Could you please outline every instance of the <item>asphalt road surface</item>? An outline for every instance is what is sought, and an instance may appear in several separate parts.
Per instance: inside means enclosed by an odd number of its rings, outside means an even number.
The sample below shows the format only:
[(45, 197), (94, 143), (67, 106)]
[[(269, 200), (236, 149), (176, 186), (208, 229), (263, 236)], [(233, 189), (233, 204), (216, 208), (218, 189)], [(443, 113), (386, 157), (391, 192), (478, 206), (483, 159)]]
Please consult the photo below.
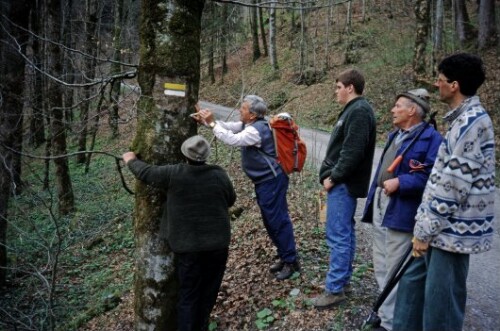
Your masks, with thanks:
[[(494, 224), (495, 230), (493, 245), (493, 249), (485, 253), (475, 255), (471, 255), (469, 273), (467, 284), (468, 290), (468, 295), (466, 309), (466, 316), (463, 331), (500, 331), (500, 212), (500, 190), (497, 189), (495, 195), (495, 220)], [(308, 150), (308, 158), (307, 162), (317, 165), (322, 161), (328, 142), (330, 134), (326, 132), (302, 128), (301, 127), (300, 134), (302, 138), (306, 143)], [(213, 111), (217, 119), (224, 120), (239, 120), (239, 111), (232, 108), (225, 107), (205, 102), (200, 102), (202, 108), (208, 108)], [(374, 161), (374, 169), (379, 161), (381, 153), (381, 148), (377, 148)], [(358, 222), (358, 226), (370, 227), (370, 225)]]

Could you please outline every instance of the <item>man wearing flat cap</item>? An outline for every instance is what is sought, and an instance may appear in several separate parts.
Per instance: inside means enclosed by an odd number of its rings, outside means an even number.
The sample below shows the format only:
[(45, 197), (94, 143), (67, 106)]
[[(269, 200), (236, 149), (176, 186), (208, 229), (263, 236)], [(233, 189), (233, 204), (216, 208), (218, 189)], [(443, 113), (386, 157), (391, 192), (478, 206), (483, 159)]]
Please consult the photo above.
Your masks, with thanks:
[[(433, 166), (442, 137), (433, 126), (424, 121), (430, 111), (429, 94), (425, 88), (420, 88), (397, 94), (395, 104), (391, 111), (393, 123), (397, 129), (390, 133), (368, 194), (362, 221), (373, 224), (373, 261), (376, 281), (381, 292), (394, 270), (412, 243), (411, 242), (416, 213), (429, 175)], [(394, 289), (381, 306), (378, 312), (382, 324), (373, 330), (392, 330), (392, 324), (396, 289)], [(392, 171), (388, 169), (398, 156), (402, 156), (402, 160)]]
[(210, 151), (210, 145), (205, 138), (196, 135), (183, 142), (180, 150), (186, 159), (186, 163), (158, 166), (150, 165), (138, 159), (133, 152), (124, 153), (122, 157), (136, 178), (147, 184), (166, 191), (166, 200), (163, 207), (163, 214), (160, 226), (160, 237), (166, 239), (171, 249), (175, 254), (175, 267), (180, 286), (177, 306), (178, 320), (178, 330), (183, 331), (207, 330), (210, 313), (215, 303), (225, 270), (230, 240), (230, 222), (228, 208), (234, 204), (236, 196), (233, 186), (225, 170), (218, 166), (206, 164)]

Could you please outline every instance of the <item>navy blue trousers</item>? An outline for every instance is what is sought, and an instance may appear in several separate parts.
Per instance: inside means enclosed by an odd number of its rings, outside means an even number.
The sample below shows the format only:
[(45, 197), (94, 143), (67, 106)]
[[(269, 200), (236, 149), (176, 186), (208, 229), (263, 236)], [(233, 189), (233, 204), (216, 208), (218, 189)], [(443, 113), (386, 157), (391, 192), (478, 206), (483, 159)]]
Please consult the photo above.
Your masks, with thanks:
[(178, 279), (180, 285), (179, 292), (179, 299), (177, 304), (178, 320), (178, 331), (203, 331), (208, 329), (208, 325), (210, 314), (215, 304), (226, 266), (228, 255), (228, 248), (224, 249), (204, 252), (182, 253), (176, 253), (176, 268)]
[(279, 258), (286, 263), (291, 263), (295, 262), (297, 258), (296, 247), (294, 236), (293, 226), (289, 216), (286, 194), (287, 194), (289, 180), (286, 174), (282, 173), (270, 180), (255, 185), (255, 190), (258, 204), (260, 208), (263, 222), (268, 234), (276, 248)]

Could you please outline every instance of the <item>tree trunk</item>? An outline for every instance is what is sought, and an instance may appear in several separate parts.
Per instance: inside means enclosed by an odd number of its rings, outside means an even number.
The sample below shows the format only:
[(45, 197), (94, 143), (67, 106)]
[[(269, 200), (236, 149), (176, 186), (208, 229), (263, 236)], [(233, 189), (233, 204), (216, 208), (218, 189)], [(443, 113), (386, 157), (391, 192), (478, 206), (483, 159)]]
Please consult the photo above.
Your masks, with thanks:
[(455, 0), (454, 4), (455, 8), (455, 29), (459, 42), (460, 47), (464, 47), (465, 43), (472, 38), (471, 24), (467, 10), (466, 4), (465, 0)]
[[(66, 145), (66, 129), (64, 119), (63, 102), (62, 98), (63, 92), (60, 84), (54, 81), (49, 81), (47, 97), (49, 101), (49, 105), (51, 116), (52, 152), (54, 156), (65, 155), (67, 150)], [(48, 48), (48, 55), (51, 59), (49, 67), (51, 74), (55, 77), (60, 77), (62, 73), (62, 58), (59, 44), (63, 44), (60, 30), (61, 22), (61, 2), (58, 0), (48, 0), (47, 4), (49, 24), (48, 25), (48, 36), (54, 43), (49, 43)], [(67, 156), (54, 159), (56, 179), (56, 187), (58, 195), (58, 210), (61, 215), (66, 215), (74, 211), (74, 198), (70, 176)]]
[[(214, 48), (215, 38), (213, 35), (209, 36), (208, 45), (208, 74), (210, 81), (211, 84), (214, 84), (216, 80), (215, 79), (215, 72), (214, 65), (215, 67), (214, 58)], [(221, 75), (222, 77), (222, 82), (223, 80), (223, 75)]]
[(264, 25), (263, 10), (260, 6), (259, 8), (259, 21), (261, 36), (264, 53), (264, 57), (267, 57), (268, 55), (268, 50), (266, 36)]
[[(251, 14), (251, 18), (250, 23), (252, 35), (253, 47), (253, 62), (254, 62), (261, 57), (258, 34), (258, 24), (257, 13), (257, 9), (256, 7), (252, 7), (250, 8)], [(252, 0), (252, 4), (257, 4), (257, 0)]]
[[(180, 148), (183, 141), (196, 133), (196, 123), (189, 118), (189, 113), (194, 112), (194, 107), (198, 100), (199, 83), (201, 18), (204, 4), (204, 0), (143, 0), (140, 33), (141, 44), (140, 63), (138, 78), (142, 93), (138, 104), (139, 120), (137, 132), (132, 148), (146, 162), (156, 164), (177, 163), (183, 160)], [(136, 186), (135, 217), (135, 231), (137, 259), (134, 293), (135, 330), (176, 330), (176, 317), (175, 310), (177, 290), (174, 271), (173, 256), (165, 242), (159, 238), (159, 228), (165, 194), (161, 190), (153, 189), (138, 182)], [(163, 83), (186, 84), (186, 97), (164, 96), (163, 91)]]
[(349, 2), (348, 0), (347, 7), (346, 24), (346, 33), (347, 35), (351, 34), (352, 28), (352, 0), (350, 0)]
[(439, 54), (442, 52), (443, 48), (443, 38), (444, 16), (444, 7), (443, 0), (437, 0), (436, 2), (435, 17), (435, 24), (433, 40), (433, 46), (435, 54)]
[(300, 8), (300, 18), (301, 32), (299, 46), (299, 69), (300, 79), (301, 79), (307, 65), (307, 54), (306, 33), (306, 29), (305, 10), (303, 7), (303, 5), (301, 1)]
[(325, 57), (324, 68), (327, 72), (330, 68), (330, 47), (329, 49), (330, 43), (330, 31), (332, 24), (332, 19), (333, 7), (332, 0), (329, 0), (329, 5), (326, 20), (325, 42)]
[(425, 53), (427, 42), (430, 20), (430, 5), (429, 1), (425, 0), (416, 0), (414, 9), (416, 18), (416, 32), (414, 53), (413, 66), (414, 73), (418, 75), (422, 75), (425, 74), (426, 68)]
[(432, 74), (435, 75), (434, 69), (435, 65), (440, 58), (443, 52), (443, 40), (444, 18), (444, 5), (443, 0), (437, 0), (436, 3), (434, 18), (434, 24), (432, 40), (433, 40), (432, 63)]
[[(111, 74), (117, 74), (121, 72), (122, 68), (119, 62), (122, 60), (121, 52), (122, 46), (122, 25), (125, 24), (123, 13), (123, 0), (115, 0), (115, 4), (113, 42), (113, 59), (114, 61), (111, 65)], [(112, 138), (117, 138), (119, 135), (118, 120), (119, 122), (119, 104), (121, 80), (113, 80), (110, 90), (109, 106), (109, 118), (108, 122), (111, 130), (111, 134)]]
[(20, 154), (13, 153), (12, 150), (21, 151), (22, 141), (23, 105), (22, 98), (24, 93), (25, 62), (22, 56), (26, 54), (26, 44), (29, 35), (14, 25), (27, 29), (29, 24), (29, 14), (32, 4), (29, 0), (7, 2), (0, 3), (1, 12), (6, 14), (12, 24), (5, 19), (2, 14), (0, 21), (7, 30), (10, 36), (1, 28), (0, 33), (0, 72), (2, 79), (0, 86), (0, 95), (2, 99), (0, 103), (0, 286), (4, 285), (6, 280), (7, 252), (7, 233), (8, 206), (10, 195), (14, 193), (16, 188), (16, 177), (20, 182)]
[(275, 8), (276, 4), (276, 0), (271, 2), (271, 6), (269, 14), (269, 46), (270, 62), (273, 70), (276, 72), (279, 70), (277, 55), (276, 32), (276, 10)]
[(221, 52), (222, 72), (221, 79), (223, 82), (224, 78), (224, 75), (228, 73), (227, 56), (228, 33), (227, 29), (228, 15), (228, 4), (222, 4), (222, 20), (221, 20), (223, 23), (221, 27)]
[[(61, 14), (64, 15), (63, 22), (63, 33), (64, 45), (69, 48), (74, 49), (73, 23), (72, 23), (74, 19), (72, 11), (73, 9), (73, 0), (67, 0), (66, 5)], [(63, 106), (65, 110), (65, 118), (68, 126), (70, 126), (74, 119), (72, 106), (74, 102), (74, 96), (75, 92), (73, 88), (65, 88), (63, 98)], [(75, 75), (76, 73), (73, 67), (73, 62), (70, 56), (64, 56), (63, 69), (63, 73), (65, 80), (69, 84), (73, 84), (75, 80)]]
[(495, 0), (481, 0), (479, 3), (479, 24), (478, 45), (479, 49), (484, 49), (488, 47), (498, 45), (498, 36), (496, 27), (495, 10)]
[[(95, 77), (96, 59), (98, 44), (97, 24), (98, 26), (98, 4), (97, 0), (86, 0), (85, 5), (84, 34), (85, 52), (91, 56), (83, 59), (83, 69), (85, 72), (84, 76), (89, 82)], [(90, 107), (94, 88), (90, 86), (85, 86), (83, 89), (83, 101), (80, 108), (80, 120), (81, 126), (79, 130), (78, 141), (78, 150), (83, 151), (87, 150), (88, 123)], [(84, 164), (89, 156), (83, 153), (77, 155), (77, 162), (80, 164)]]
[[(43, 77), (40, 71), (37, 70), (33, 70), (33, 82), (32, 86), (33, 94), (31, 97), (32, 101), (32, 112), (30, 120), (30, 126), (29, 143), (36, 148), (43, 144), (46, 138), (45, 133), (45, 114), (43, 98), (45, 86)], [(40, 5), (40, 1), (35, 1), (34, 10), (38, 15), (31, 15), (31, 29), (35, 35), (42, 36), (41, 20), (45, 17), (47, 17), (43, 12), (46, 8)], [(38, 38), (34, 37), (31, 42), (32, 48), (32, 63), (42, 70), (44, 69), (43, 54), (45, 54), (43, 45)]]

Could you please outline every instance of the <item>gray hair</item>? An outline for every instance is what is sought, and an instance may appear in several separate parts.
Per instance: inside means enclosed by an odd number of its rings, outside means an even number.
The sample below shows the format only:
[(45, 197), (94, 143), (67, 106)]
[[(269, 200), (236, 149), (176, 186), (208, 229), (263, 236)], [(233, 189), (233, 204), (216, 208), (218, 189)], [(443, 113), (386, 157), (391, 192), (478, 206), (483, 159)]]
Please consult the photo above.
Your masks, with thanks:
[(262, 98), (256, 95), (248, 95), (243, 98), (243, 102), (248, 102), (249, 104), (249, 111), (257, 115), (257, 117), (262, 118), (266, 115), (267, 111), (267, 105)]
[(410, 104), (415, 106), (416, 108), (417, 113), (419, 117), (423, 120), (425, 120), (427, 113), (421, 105), (414, 101), (408, 98), (405, 98), (408, 106)]

